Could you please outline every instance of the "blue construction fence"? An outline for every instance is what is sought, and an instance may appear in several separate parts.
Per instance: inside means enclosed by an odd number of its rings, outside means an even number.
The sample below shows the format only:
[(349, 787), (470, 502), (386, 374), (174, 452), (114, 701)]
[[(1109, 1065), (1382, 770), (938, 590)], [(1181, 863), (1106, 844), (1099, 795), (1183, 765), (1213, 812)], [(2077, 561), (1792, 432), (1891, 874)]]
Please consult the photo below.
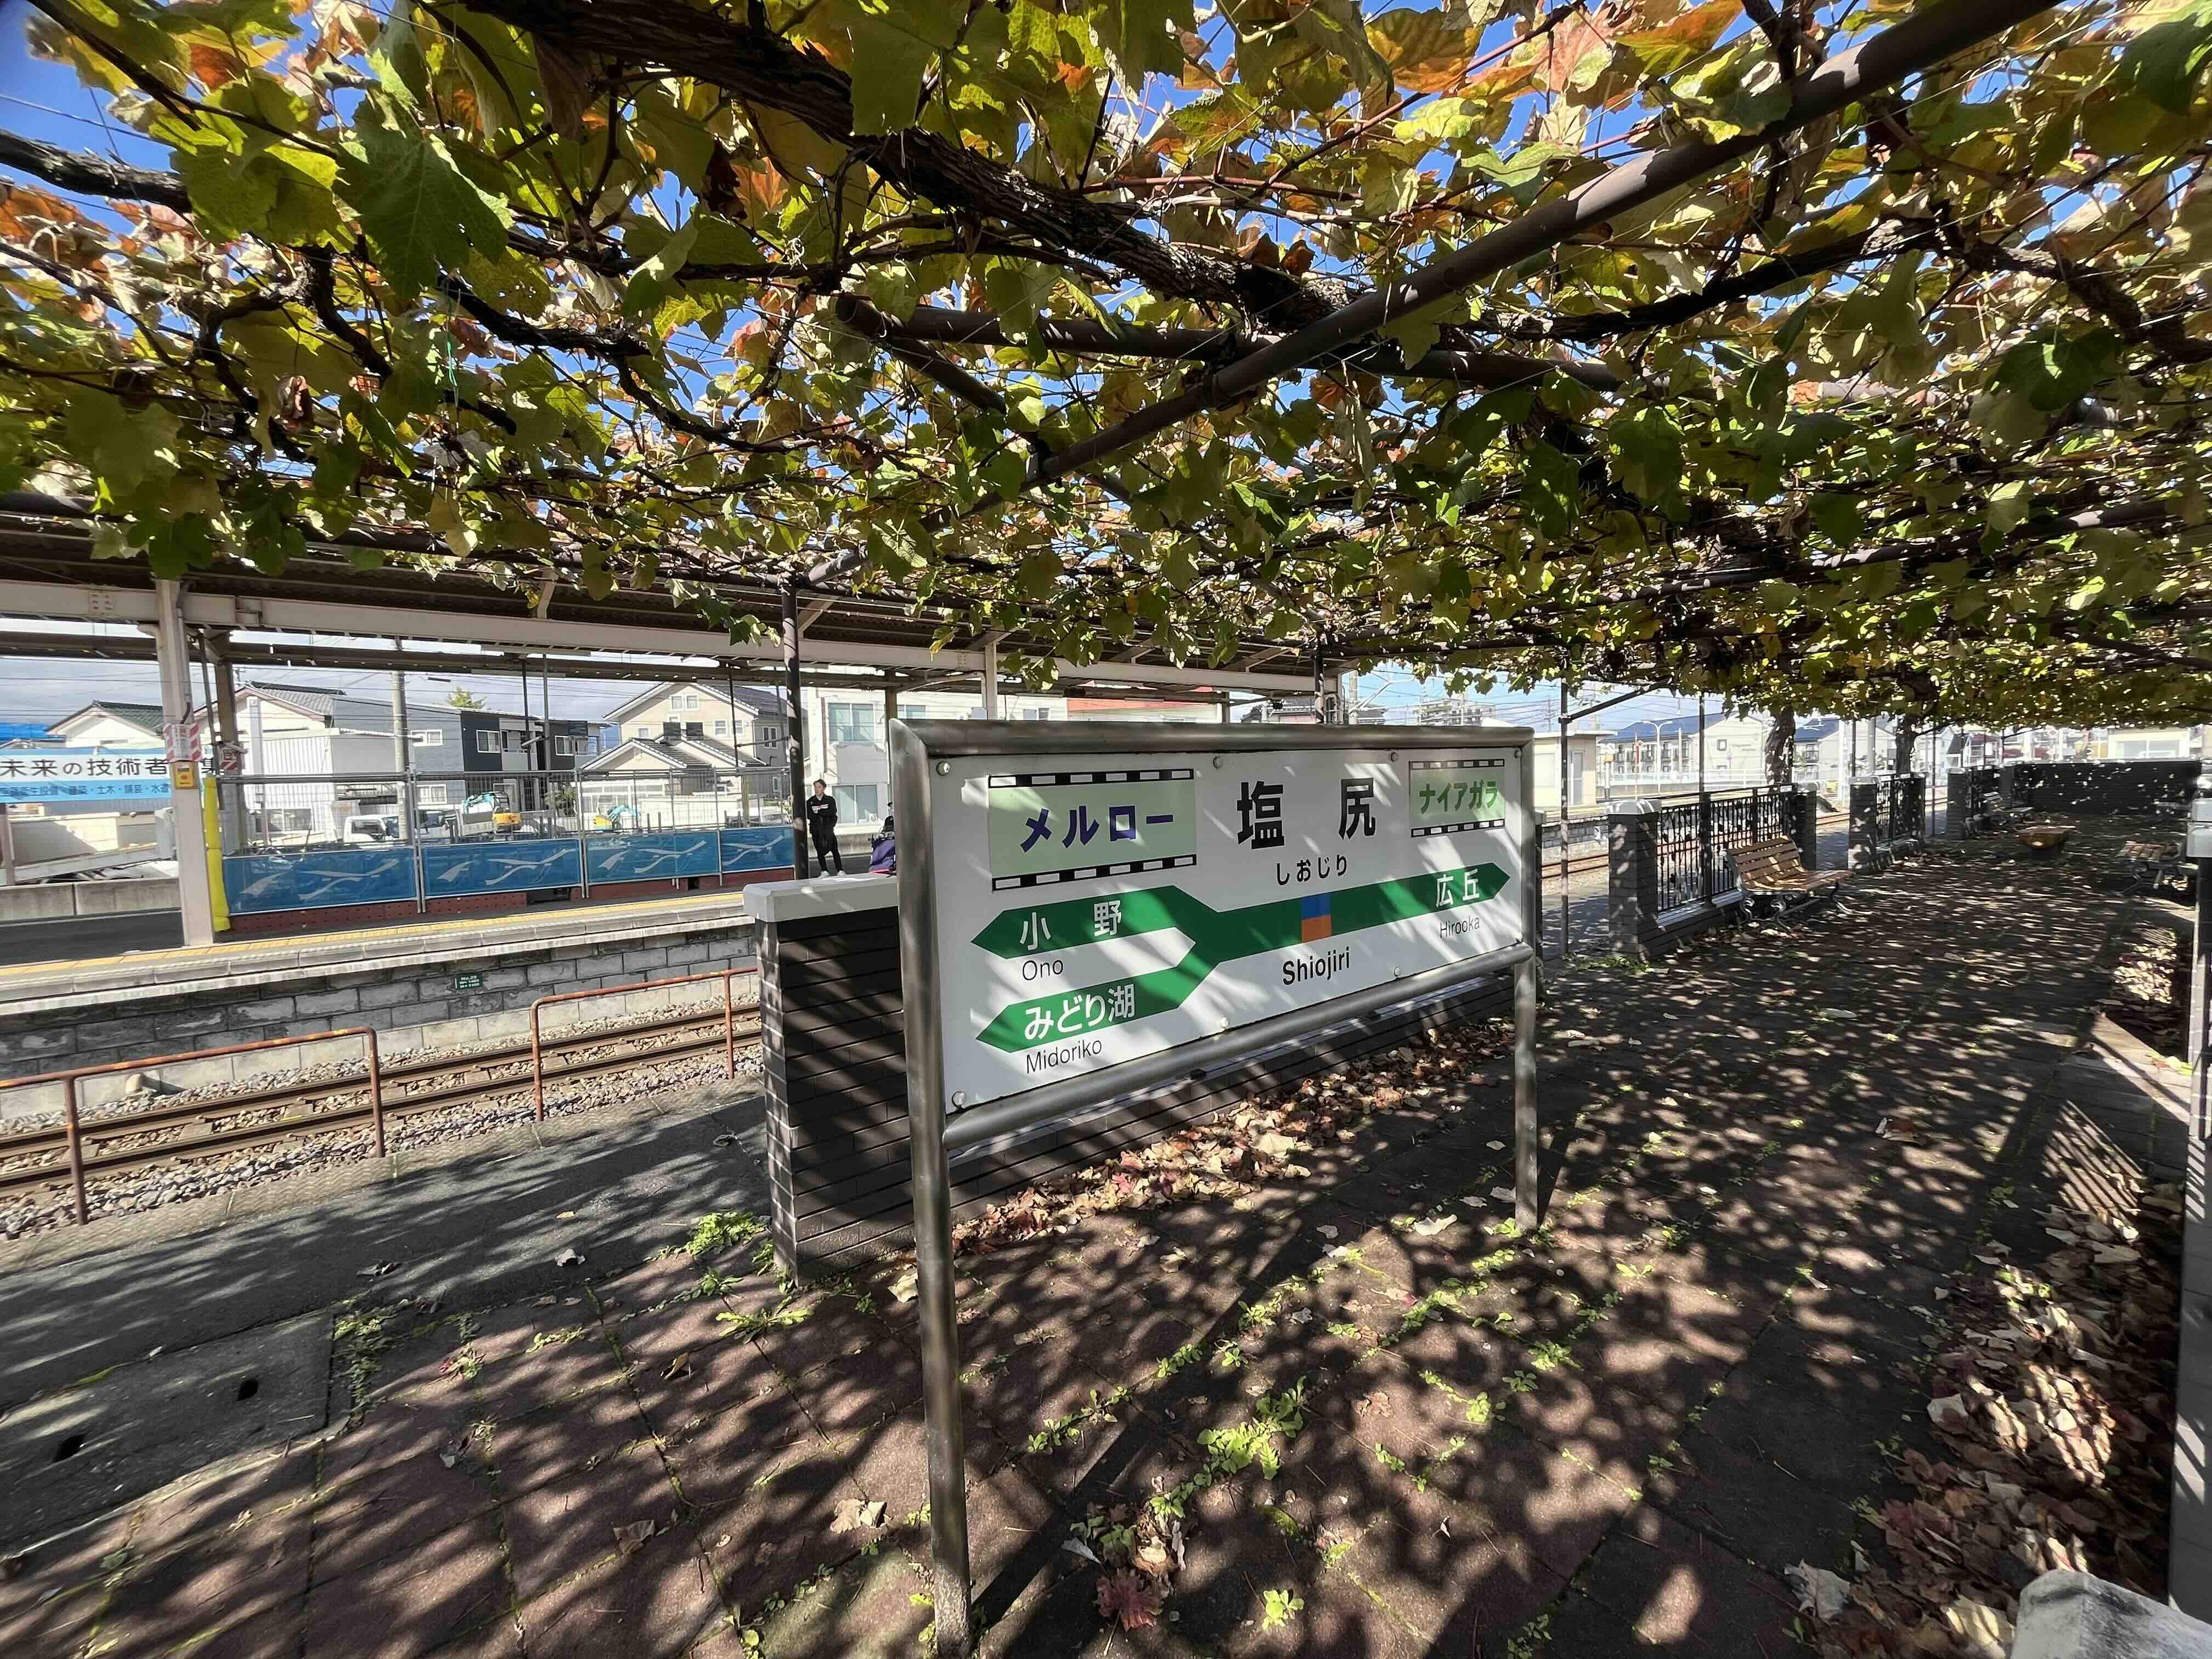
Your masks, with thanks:
[(720, 876), (791, 868), (795, 861), (790, 825), (775, 825), (554, 837), (486, 838), (474, 841), (228, 855), (222, 860), (225, 895), (233, 915), (325, 908), (472, 895), (496, 894), (659, 879)]

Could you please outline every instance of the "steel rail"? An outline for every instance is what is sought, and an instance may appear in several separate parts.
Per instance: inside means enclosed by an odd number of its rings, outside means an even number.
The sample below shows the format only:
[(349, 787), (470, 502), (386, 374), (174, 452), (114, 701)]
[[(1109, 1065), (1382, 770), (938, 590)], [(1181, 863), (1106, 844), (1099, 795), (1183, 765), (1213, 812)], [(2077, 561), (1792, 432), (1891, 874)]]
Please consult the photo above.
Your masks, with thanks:
[[(93, 1143), (213, 1116), (228, 1116), (314, 1096), (357, 1091), (366, 1085), (365, 1073), (314, 1083), (285, 1082), (246, 1093), (215, 1099), (202, 1097), (83, 1121), (81, 1132)], [(526, 1082), (531, 1048), (520, 1043), (466, 1057), (410, 1059), (383, 1066), (380, 1077), (386, 1088), (453, 1074), (520, 1066)], [(560, 1037), (543, 1045), (548, 1055), (566, 1055), (606, 1044), (673, 1035), (691, 1027), (711, 1024), (718, 1033), (725, 1024), (722, 1012), (674, 1015), (592, 1033)], [(65, 1144), (66, 1128), (59, 1125), (0, 1134), (0, 1161), (26, 1156)], [(441, 1093), (465, 1095), (474, 1085), (457, 1083)], [(140, 1062), (143, 1070), (155, 1062)], [(40, 1079), (25, 1079), (26, 1086)], [(564, 1073), (548, 1073), (553, 1079)]]
[[(22, 1170), (0, 1170), (0, 1192), (48, 1185), (63, 1179), (92, 1180), (102, 1175), (162, 1162), (208, 1156), (261, 1144), (351, 1127), (380, 1116), (386, 1121), (417, 1115), (464, 1101), (529, 1091), (532, 1079), (526, 1074), (386, 1103), (380, 1112), (375, 1103), (296, 1115), (272, 1123), (252, 1125), (63, 1164), (46, 1164)], [(545, 1073), (548, 1080), (566, 1081), (611, 1074), (724, 1050), (729, 1038), (719, 1016), (699, 1040), (643, 1054), (610, 1056)], [(292, 1092), (295, 1100), (363, 1088), (362, 1080), (342, 1084), (302, 1085)], [(107, 1133), (100, 1140), (118, 1140), (156, 1130), (141, 1123), (127, 1132)], [(757, 1039), (758, 1019), (737, 1028), (738, 1037)], [(228, 1116), (236, 1113), (227, 1105), (210, 1111), (204, 1103), (197, 1115)]]

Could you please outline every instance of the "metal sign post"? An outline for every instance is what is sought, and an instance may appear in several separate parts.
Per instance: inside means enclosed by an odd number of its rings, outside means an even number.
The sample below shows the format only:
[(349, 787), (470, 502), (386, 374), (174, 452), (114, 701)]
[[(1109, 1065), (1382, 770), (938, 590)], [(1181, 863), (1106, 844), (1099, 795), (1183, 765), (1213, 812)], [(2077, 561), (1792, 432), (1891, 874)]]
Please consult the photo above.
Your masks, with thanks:
[(2194, 788), (2184, 851), (2196, 866), (2196, 908), (2187, 1054), (2191, 1073), (2191, 1133), (2200, 1138), (2212, 1136), (2212, 757), (2204, 761)]
[(970, 1638), (964, 1460), (951, 1255), (952, 1159), (1127, 1094), (1174, 1085), (1265, 1049), (1496, 974), (1515, 974), (1516, 1212), (1524, 1228), (1537, 1223), (1532, 747), (1528, 732), (1400, 727), (1249, 727), (963, 721), (892, 725), (892, 802), (901, 831), (900, 936), (917, 1277), (927, 1430), (938, 1651), (965, 1655)]

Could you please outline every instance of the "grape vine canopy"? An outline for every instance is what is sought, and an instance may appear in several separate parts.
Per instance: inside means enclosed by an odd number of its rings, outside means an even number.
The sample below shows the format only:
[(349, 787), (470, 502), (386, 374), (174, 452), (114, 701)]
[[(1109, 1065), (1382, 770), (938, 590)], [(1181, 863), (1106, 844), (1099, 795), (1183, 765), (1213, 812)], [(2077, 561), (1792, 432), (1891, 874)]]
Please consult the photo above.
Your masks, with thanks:
[(31, 49), (72, 67), (130, 143), (115, 150), (0, 131), (0, 480), (94, 510), (99, 551), (175, 577), (236, 558), (273, 571), (314, 543), (540, 586), (661, 591), (716, 623), (750, 626), (716, 592), (737, 575), (891, 597), (960, 632), (1018, 629), (1032, 676), (1145, 647), (1200, 666), (1261, 642), (1348, 665), (1395, 660), (1466, 680), (1598, 679), (1725, 693), (1749, 704), (2013, 723), (2203, 718), (2212, 701), (2205, 533), (2210, 0), (30, 0)]

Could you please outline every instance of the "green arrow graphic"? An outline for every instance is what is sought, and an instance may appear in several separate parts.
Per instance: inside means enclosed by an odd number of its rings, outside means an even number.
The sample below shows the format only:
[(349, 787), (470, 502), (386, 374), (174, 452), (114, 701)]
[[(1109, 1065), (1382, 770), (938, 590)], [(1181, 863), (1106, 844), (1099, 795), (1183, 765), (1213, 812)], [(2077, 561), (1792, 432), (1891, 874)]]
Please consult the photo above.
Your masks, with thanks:
[[(1079, 899), (1000, 913), (975, 936), (974, 944), (1009, 959), (1130, 934), (1177, 928), (1194, 942), (1182, 957), (1170, 966), (1006, 1006), (979, 1035), (983, 1042), (1010, 1053), (1091, 1033), (1176, 1009), (1218, 967), (1232, 960), (1303, 944), (1303, 896), (1222, 912), (1177, 887), (1165, 886), (1119, 896), (1120, 925), (1101, 929), (1101, 901)], [(1332, 938), (1416, 917), (1468, 908), (1492, 900), (1509, 883), (1506, 871), (1488, 862), (1341, 890), (1328, 895)]]

